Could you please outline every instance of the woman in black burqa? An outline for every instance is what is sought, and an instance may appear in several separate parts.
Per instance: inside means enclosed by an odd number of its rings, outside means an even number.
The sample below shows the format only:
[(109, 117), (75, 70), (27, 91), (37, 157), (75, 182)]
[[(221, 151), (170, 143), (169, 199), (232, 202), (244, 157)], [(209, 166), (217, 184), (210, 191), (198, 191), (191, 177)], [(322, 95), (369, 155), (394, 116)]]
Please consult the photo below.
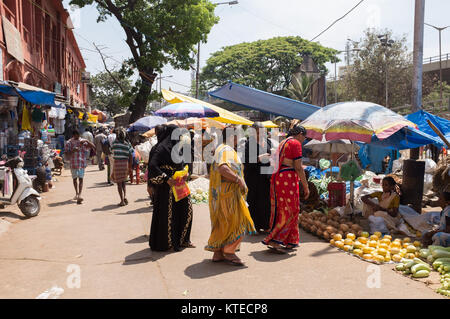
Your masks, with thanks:
[(190, 235), (192, 224), (193, 211), (191, 202), (189, 196), (177, 202), (175, 200), (172, 190), (175, 180), (171, 178), (175, 172), (183, 169), (183, 163), (175, 163), (171, 155), (172, 149), (180, 140), (172, 140), (172, 132), (179, 127), (172, 125), (166, 125), (162, 132), (159, 132), (158, 139), (158, 143), (155, 145), (149, 160), (149, 169), (148, 174), (149, 184), (153, 189), (153, 212), (149, 242), (150, 248), (155, 251), (166, 251), (172, 249), (179, 251), (185, 247), (194, 247), (190, 241)]
[(270, 139), (266, 136), (262, 136), (264, 128), (261, 122), (255, 122), (252, 126), (256, 131), (256, 135), (249, 136), (245, 144), (245, 150), (244, 171), (245, 181), (248, 187), (248, 193), (247, 197), (248, 207), (256, 229), (260, 233), (268, 232), (270, 227), (271, 206), (270, 197), (270, 182), (271, 174), (264, 170), (270, 168), (270, 163), (268, 159), (262, 160), (260, 156), (263, 155), (269, 156), (272, 146)]

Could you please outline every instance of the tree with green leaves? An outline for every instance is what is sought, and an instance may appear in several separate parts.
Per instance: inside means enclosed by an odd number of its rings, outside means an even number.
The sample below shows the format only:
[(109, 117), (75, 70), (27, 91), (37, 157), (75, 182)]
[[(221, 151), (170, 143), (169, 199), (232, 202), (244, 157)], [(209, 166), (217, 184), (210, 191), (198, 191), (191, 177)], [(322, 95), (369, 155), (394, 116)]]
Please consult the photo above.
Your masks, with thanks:
[(260, 40), (249, 43), (243, 43), (231, 46), (225, 47), (214, 53), (207, 61), (206, 65), (202, 70), (200, 77), (201, 84), (208, 90), (219, 87), (225, 84), (230, 80), (236, 83), (241, 84), (265, 91), (274, 92), (283, 90), (287, 88), (291, 82), (292, 76), (303, 62), (303, 57), (309, 54), (323, 75), (327, 73), (325, 63), (331, 61), (337, 51), (333, 49), (324, 47), (315, 42), (310, 42), (299, 37), (289, 36), (287, 37), (277, 37), (266, 40)]
[[(354, 42), (354, 49), (359, 49), (358, 53), (354, 55), (353, 64), (347, 68), (344, 75), (337, 83), (337, 89), (339, 97), (339, 101), (346, 101), (357, 100), (373, 102), (388, 107), (393, 107), (411, 104), (413, 69), (412, 55), (407, 46), (407, 40), (404, 36), (400, 38), (394, 36), (391, 30), (384, 30), (368, 29), (364, 31), (364, 37), (358, 42)], [(426, 96), (430, 91), (433, 86), (431, 77), (424, 75), (423, 82), (423, 95)], [(328, 101), (334, 101), (334, 83), (328, 90)], [(393, 41), (389, 46), (384, 45), (380, 39), (381, 35), (387, 35), (387, 38)], [(387, 73), (388, 97), (388, 105), (386, 105), (386, 71)]]
[(112, 116), (123, 112), (128, 109), (131, 104), (133, 103), (135, 96), (133, 89), (133, 85), (130, 79), (123, 76), (123, 74), (119, 71), (104, 71), (106, 72), (101, 72), (91, 77), (92, 95), (91, 102), (94, 107), (100, 110), (108, 112)]
[(95, 4), (99, 13), (98, 23), (112, 17), (116, 18), (121, 25), (126, 35), (126, 42), (133, 56), (123, 65), (128, 67), (125, 72), (130, 76), (136, 69), (139, 73), (140, 79), (135, 83), (136, 95), (130, 109), (131, 113), (130, 124), (144, 115), (149, 100), (156, 98), (156, 92), (151, 93), (151, 88), (156, 75), (162, 71), (163, 67), (169, 64), (178, 69), (188, 70), (195, 61), (189, 54), (194, 50), (194, 46), (201, 41), (205, 42), (211, 29), (219, 20), (214, 13), (215, 5), (208, 0), (71, 0), (70, 3), (82, 7), (88, 5)]
[(292, 76), (292, 80), (290, 85), (286, 89), (289, 96), (294, 99), (298, 100), (302, 102), (311, 103), (311, 88), (315, 80), (313, 75), (299, 74)]

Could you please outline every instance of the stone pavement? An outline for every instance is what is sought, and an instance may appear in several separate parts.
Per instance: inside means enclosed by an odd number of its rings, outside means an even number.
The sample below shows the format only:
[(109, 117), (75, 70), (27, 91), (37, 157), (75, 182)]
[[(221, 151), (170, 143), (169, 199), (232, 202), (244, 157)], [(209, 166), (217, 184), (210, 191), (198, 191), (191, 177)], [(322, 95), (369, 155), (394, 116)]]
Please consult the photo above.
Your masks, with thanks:
[[(145, 185), (127, 185), (129, 205), (125, 207), (118, 207), (119, 198), (115, 186), (106, 186), (106, 171), (99, 172), (95, 166), (90, 166), (86, 173), (83, 205), (78, 205), (72, 200), (74, 193), (69, 171), (65, 171), (51, 191), (43, 194), (43, 206), (40, 215), (31, 219), (23, 219), (18, 207), (8, 207), (0, 212), (0, 263), (0, 298), (35, 298), (52, 287), (61, 287), (59, 298), (270, 298), (443, 298), (423, 283), (409, 279), (393, 271), (393, 264), (377, 267), (341, 252), (315, 237), (301, 232), (301, 247), (294, 253), (287, 255), (276, 255), (271, 253), (260, 243), (262, 236), (245, 237), (238, 254), (248, 266), (242, 268), (209, 261), (213, 254), (202, 249), (208, 240), (210, 229), (209, 213), (207, 204), (195, 205), (191, 240), (198, 247), (177, 252), (152, 252), (148, 246), (148, 237), (152, 215)], [(367, 283), (375, 274), (379, 274), (381, 288), (369, 288)], [(81, 286), (76, 289), (77, 277)]]

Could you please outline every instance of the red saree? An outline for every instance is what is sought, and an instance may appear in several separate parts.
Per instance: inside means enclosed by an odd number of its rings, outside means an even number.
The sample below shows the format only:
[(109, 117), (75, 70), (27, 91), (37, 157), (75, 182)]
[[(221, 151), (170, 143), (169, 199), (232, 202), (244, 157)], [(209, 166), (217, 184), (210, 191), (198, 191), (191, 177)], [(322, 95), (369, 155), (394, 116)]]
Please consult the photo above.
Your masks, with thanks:
[(299, 177), (294, 168), (286, 167), (282, 165), (284, 159), (296, 160), (302, 158), (302, 147), (300, 142), (291, 137), (286, 139), (279, 145), (278, 152), (278, 170), (272, 175), (270, 191), (271, 195), (271, 216), (270, 221), (271, 229), (270, 234), (261, 242), (266, 245), (269, 245), (271, 241), (279, 244), (286, 245), (298, 246), (299, 240), (299, 236), (298, 219), (300, 210), (299, 191)]

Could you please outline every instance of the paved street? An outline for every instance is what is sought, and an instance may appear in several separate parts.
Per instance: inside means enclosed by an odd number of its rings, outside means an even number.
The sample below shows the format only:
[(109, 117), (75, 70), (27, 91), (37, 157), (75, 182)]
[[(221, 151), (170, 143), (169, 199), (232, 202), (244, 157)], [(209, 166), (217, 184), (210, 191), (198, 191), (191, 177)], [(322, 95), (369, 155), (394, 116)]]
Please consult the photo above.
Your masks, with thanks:
[[(207, 205), (195, 205), (193, 227), (191, 239), (197, 248), (184, 250), (178, 253), (151, 252), (147, 244), (152, 213), (144, 185), (127, 186), (129, 205), (125, 207), (117, 207), (119, 200), (115, 186), (105, 186), (106, 172), (99, 172), (95, 166), (89, 166), (86, 174), (83, 205), (78, 205), (72, 200), (74, 193), (69, 171), (64, 171), (54, 189), (43, 195), (43, 205), (40, 216), (25, 221), (16, 206), (0, 211), (3, 224), (11, 223), (0, 235), (0, 298), (34, 298), (53, 286), (61, 287), (65, 291), (59, 298), (442, 298), (422, 282), (414, 281), (393, 271), (393, 265), (380, 266), (381, 288), (367, 288), (367, 279), (373, 273), (367, 272), (370, 264), (343, 253), (311, 235), (301, 233), (301, 246), (296, 253), (288, 255), (275, 255), (268, 252), (261, 243), (262, 236), (247, 237), (241, 246), (241, 250), (238, 254), (248, 266), (244, 269), (220, 263), (215, 265), (209, 260), (213, 255), (203, 249), (209, 235), (210, 225)], [(79, 265), (81, 272), (81, 288), (67, 288), (68, 265)]]

